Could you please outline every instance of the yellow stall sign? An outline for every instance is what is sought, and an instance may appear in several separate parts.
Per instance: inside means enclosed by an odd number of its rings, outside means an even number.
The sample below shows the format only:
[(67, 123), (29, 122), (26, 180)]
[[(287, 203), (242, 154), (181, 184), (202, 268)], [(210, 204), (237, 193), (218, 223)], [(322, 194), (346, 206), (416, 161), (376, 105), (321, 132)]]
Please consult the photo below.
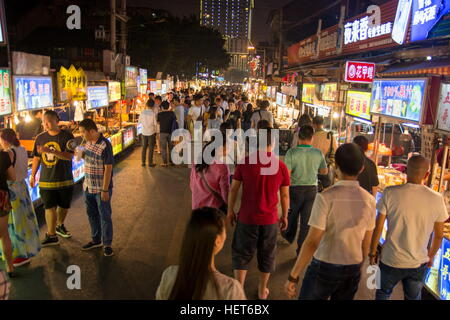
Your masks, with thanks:
[(69, 69), (64, 68), (66, 67), (61, 67), (57, 75), (59, 95), (59, 101), (63, 102), (71, 100), (86, 100), (87, 80), (86, 76), (83, 69), (79, 68), (78, 71), (72, 64)]

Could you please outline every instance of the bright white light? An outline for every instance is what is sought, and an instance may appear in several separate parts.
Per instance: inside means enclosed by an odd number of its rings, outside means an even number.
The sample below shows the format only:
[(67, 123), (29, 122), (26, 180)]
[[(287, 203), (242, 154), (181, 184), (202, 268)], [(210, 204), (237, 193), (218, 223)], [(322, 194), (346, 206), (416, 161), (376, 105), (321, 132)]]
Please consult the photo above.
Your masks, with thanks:
[(25, 121), (26, 123), (31, 122), (32, 119), (30, 115), (29, 114), (28, 112), (25, 118)]
[(340, 118), (339, 117), (339, 113), (338, 112), (334, 112), (333, 114), (333, 118), (336, 119)]
[(15, 116), (14, 119), (15, 124), (18, 125), (19, 124), (19, 120), (17, 116)]
[(426, 60), (429, 61), (433, 60), (432, 59), (432, 56), (427, 56)]

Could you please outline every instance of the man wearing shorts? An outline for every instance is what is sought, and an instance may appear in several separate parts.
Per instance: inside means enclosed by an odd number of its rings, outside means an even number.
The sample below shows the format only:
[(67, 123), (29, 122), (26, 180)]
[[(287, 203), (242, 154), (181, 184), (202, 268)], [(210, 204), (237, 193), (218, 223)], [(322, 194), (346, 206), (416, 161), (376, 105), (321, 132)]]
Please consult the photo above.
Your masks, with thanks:
[(70, 232), (65, 228), (64, 223), (72, 199), (73, 185), (72, 163), (73, 151), (67, 150), (66, 145), (68, 141), (75, 137), (69, 132), (61, 130), (58, 125), (59, 118), (56, 112), (52, 111), (47, 111), (44, 115), (43, 123), (46, 131), (37, 136), (33, 152), (34, 157), (32, 167), (32, 173), (30, 179), (30, 186), (34, 187), (36, 184), (35, 178), (37, 171), (40, 165), (39, 191), (44, 205), (48, 231), (45, 238), (42, 242), (42, 247), (60, 244), (57, 235), (67, 238), (71, 237)]
[[(289, 172), (285, 164), (279, 160), (272, 151), (271, 128), (258, 131), (267, 130), (267, 144), (259, 144), (259, 150), (257, 160), (251, 155), (245, 159), (244, 164), (238, 164), (235, 170), (229, 195), (227, 220), (233, 225), (237, 219), (232, 245), (232, 265), (235, 277), (244, 287), (244, 283), (249, 265), (256, 251), (260, 275), (260, 280), (258, 290), (258, 298), (264, 300), (269, 296), (268, 282), (270, 275), (275, 269), (275, 260), (278, 229), (286, 230), (288, 222), (287, 217), (289, 205), (289, 189), (290, 181)], [(234, 209), (238, 192), (242, 183), (243, 188), (240, 208), (237, 218)], [(278, 213), (279, 193), (281, 201), (282, 214), (280, 219)]]

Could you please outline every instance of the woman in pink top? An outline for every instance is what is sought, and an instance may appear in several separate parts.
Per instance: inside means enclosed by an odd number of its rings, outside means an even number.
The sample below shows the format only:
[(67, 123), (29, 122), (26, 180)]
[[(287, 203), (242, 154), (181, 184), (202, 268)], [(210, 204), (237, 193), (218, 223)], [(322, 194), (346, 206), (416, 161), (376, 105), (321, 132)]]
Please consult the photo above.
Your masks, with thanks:
[[(224, 208), (227, 204), (230, 185), (229, 180), (230, 173), (227, 165), (215, 160), (209, 166), (202, 157), (202, 163), (192, 166), (192, 169), (190, 179), (190, 186), (192, 194), (192, 208), (193, 210), (204, 207), (210, 207), (218, 209)], [(211, 156), (215, 156), (213, 151)]]

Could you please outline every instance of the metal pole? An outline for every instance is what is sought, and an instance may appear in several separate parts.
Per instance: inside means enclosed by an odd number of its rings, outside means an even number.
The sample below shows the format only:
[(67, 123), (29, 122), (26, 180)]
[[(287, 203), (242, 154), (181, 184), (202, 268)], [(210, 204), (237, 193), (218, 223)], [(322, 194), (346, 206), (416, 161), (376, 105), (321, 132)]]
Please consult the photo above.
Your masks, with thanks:
[[(125, 21), (121, 21), (121, 35), (122, 33), (121, 40), (121, 50), (124, 56), (126, 56), (127, 42), (127, 25)], [(124, 17), (126, 17), (126, 0), (122, 0), (121, 3), (121, 15)]]
[(392, 157), (394, 137), (395, 127), (395, 123), (392, 123), (391, 137), (390, 144), (391, 155), (389, 157), (388, 163), (388, 167), (390, 167), (392, 161)]
[(110, 0), (111, 12), (111, 37), (110, 42), (111, 40), (111, 49), (114, 54), (114, 58), (115, 58), (116, 50), (116, 0)]
[(447, 145), (444, 146), (444, 151), (442, 163), (441, 171), (438, 188), (437, 192), (441, 192), (441, 188), (443, 184), (444, 180), (445, 172), (447, 170), (445, 170), (447, 163), (447, 161), (449, 146)]
[(374, 150), (372, 158), (376, 165), (378, 166), (378, 154), (379, 140), (381, 123), (381, 119), (380, 117), (378, 121), (376, 124), (376, 128), (374, 140)]

